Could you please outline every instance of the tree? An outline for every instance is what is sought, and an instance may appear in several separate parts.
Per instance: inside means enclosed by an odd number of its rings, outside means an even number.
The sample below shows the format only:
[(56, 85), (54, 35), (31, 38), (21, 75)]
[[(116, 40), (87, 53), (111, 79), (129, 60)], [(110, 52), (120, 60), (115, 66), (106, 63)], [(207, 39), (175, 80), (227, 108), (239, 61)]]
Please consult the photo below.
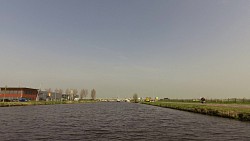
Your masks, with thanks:
[(77, 89), (73, 89), (73, 101), (75, 97), (76, 99), (78, 91)]
[(63, 95), (61, 94), (63, 94), (63, 89), (59, 89), (59, 94)]
[(65, 92), (68, 96), (70, 94), (70, 90), (67, 88), (65, 91)]
[(86, 98), (87, 94), (88, 94), (88, 90), (86, 89), (82, 89), (80, 93), (80, 99), (82, 99)]
[(60, 90), (56, 88), (54, 91), (55, 92), (54, 97), (55, 100), (57, 100), (57, 94), (59, 91)]
[(50, 88), (44, 90), (47, 91), (48, 95), (46, 96), (51, 97), (51, 95), (52, 89)]
[(70, 100), (74, 100), (74, 93), (75, 95), (74, 89), (70, 89), (70, 95), (69, 93), (70, 97)]
[(83, 98), (85, 94), (85, 93), (84, 89), (81, 89), (80, 94), (80, 99), (84, 99)]
[(51, 90), (53, 89), (49, 88), (44, 90), (48, 92), (48, 93), (53, 91)]
[(88, 95), (88, 89), (85, 89), (85, 92), (86, 96), (85, 97), (89, 96)]
[(133, 99), (136, 104), (138, 101), (138, 95), (136, 93), (133, 95)]
[(92, 89), (91, 93), (91, 97), (94, 101), (96, 98), (96, 93), (95, 89)]
[(68, 87), (65, 91), (67, 101), (68, 100), (70, 100), (70, 89)]

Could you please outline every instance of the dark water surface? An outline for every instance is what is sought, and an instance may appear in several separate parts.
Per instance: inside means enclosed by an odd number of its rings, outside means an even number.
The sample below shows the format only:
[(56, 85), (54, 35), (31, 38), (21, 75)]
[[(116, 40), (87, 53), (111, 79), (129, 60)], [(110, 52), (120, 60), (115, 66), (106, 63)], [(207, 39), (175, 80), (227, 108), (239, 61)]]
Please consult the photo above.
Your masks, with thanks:
[(50, 140), (52, 141), (57, 140), (61, 141), (76, 140), (156, 140), (212, 140), (216, 141), (221, 140), (231, 140), (235, 141), (242, 140), (250, 141), (250, 123), (215, 117), (191, 113), (153, 106), (129, 103), (117, 102), (105, 102), (103, 103), (75, 104), (53, 105), (34, 106), (14, 107), (0, 107), (0, 140), (3, 141), (8, 140), (13, 141), (17, 140), (19, 141)]

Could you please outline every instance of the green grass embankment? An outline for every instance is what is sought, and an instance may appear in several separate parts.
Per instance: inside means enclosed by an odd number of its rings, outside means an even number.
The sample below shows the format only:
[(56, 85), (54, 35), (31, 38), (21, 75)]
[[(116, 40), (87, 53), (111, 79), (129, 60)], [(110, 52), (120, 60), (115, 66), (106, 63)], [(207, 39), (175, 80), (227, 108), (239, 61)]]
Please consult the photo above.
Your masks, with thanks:
[(40, 105), (47, 105), (62, 104), (72, 104), (83, 103), (96, 102), (98, 101), (92, 100), (84, 100), (80, 101), (36, 101), (20, 102), (0, 102), (0, 107), (5, 107), (20, 106), (25, 106)]
[(208, 115), (217, 116), (222, 117), (235, 119), (243, 121), (250, 121), (250, 105), (234, 104), (236, 105), (228, 104), (209, 104), (193, 103), (175, 102), (163, 102), (157, 101), (159, 102), (141, 102), (144, 104), (152, 105), (162, 107), (186, 111)]

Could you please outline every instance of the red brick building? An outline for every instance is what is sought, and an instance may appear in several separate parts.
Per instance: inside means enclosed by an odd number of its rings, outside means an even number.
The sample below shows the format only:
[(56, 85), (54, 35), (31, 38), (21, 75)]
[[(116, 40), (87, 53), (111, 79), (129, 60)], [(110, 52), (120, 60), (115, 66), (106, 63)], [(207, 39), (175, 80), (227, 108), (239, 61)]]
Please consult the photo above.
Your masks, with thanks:
[(1, 87), (0, 90), (0, 99), (3, 100), (1, 99), (13, 100), (17, 100), (21, 98), (25, 98), (31, 100), (35, 100), (37, 97), (38, 93), (38, 89), (29, 88), (21, 87)]

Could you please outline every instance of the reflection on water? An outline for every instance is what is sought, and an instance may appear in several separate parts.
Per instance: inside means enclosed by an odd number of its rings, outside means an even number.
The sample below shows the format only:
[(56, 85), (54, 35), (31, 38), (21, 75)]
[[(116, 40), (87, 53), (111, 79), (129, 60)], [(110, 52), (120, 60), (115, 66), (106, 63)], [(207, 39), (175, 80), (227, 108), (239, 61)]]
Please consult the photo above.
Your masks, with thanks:
[(29, 141), (38, 140), (66, 140), (64, 141), (72, 140), (218, 140), (250, 140), (250, 123), (215, 117), (202, 115), (153, 106), (129, 103), (117, 102), (108, 102), (104, 103), (75, 104), (55, 105), (32, 106), (18, 107), (4, 107), (0, 108), (0, 116), (1, 120), (0, 131), (0, 141), (11, 140), (31, 140)]

